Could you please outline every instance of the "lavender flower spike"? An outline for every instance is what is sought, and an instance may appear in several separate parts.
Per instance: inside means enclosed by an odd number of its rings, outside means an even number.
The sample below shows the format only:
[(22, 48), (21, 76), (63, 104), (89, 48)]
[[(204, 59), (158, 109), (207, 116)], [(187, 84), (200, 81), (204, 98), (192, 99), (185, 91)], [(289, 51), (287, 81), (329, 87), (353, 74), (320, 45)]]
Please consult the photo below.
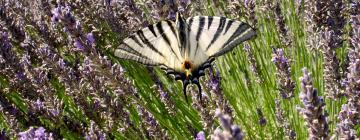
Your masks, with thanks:
[(264, 126), (268, 123), (267, 122), (266, 118), (265, 118), (263, 113), (261, 109), (262, 108), (257, 108), (256, 111), (257, 109), (257, 114), (259, 118), (258, 123), (261, 125), (259, 126)]
[(283, 99), (288, 99), (294, 96), (294, 92), (295, 84), (293, 80), (291, 78), (291, 69), (289, 60), (286, 58), (282, 49), (273, 49), (273, 54), (272, 61), (276, 66), (276, 71), (277, 69), (276, 76), (279, 78), (278, 83), (280, 95)]
[(91, 32), (87, 34), (86, 35), (87, 42), (91, 45), (94, 44), (95, 40), (94, 36), (92, 32)]
[(18, 135), (18, 139), (23, 140), (37, 139), (40, 140), (51, 140), (53, 139), (52, 134), (53, 133), (48, 133), (44, 132), (47, 131), (42, 127), (37, 128), (37, 129), (33, 127), (30, 127), (29, 129), (23, 132), (20, 132)]
[(349, 67), (349, 72), (347, 76), (348, 79), (347, 84), (346, 91), (347, 99), (347, 103), (342, 105), (342, 108), (337, 118), (341, 121), (337, 124), (336, 130), (337, 134), (340, 138), (341, 139), (359, 139), (356, 135), (356, 129), (355, 131), (356, 125), (360, 124), (360, 93), (360, 59), (356, 59)]
[(302, 114), (306, 122), (305, 121), (307, 128), (308, 126), (309, 139), (326, 139), (328, 138), (329, 128), (324, 109), (325, 103), (322, 97), (317, 95), (318, 94), (317, 90), (313, 88), (312, 80), (308, 71), (305, 67), (303, 70), (303, 76), (300, 78), (301, 82), (301, 87), (300, 98), (304, 106), (301, 108), (300, 106), (298, 109), (301, 115)]
[(286, 26), (285, 19), (283, 15), (284, 14), (281, 8), (280, 3), (278, 0), (275, 5), (274, 10), (276, 22), (277, 28), (282, 45), (284, 45), (286, 47), (291, 47), (292, 41), (289, 36), (290, 35), (288, 31), (288, 27)]
[(283, 128), (287, 139), (291, 140), (295, 140), (296, 138), (296, 132), (292, 129), (294, 128), (291, 128), (290, 124), (287, 118), (285, 118), (284, 113), (285, 113), (283, 109), (282, 109), (280, 105), (280, 101), (281, 100), (277, 99), (275, 101), (275, 111), (276, 115), (275, 113), (276, 120), (280, 127)]
[(349, 61), (348, 71), (346, 79), (344, 83), (345, 87), (345, 94), (347, 98), (347, 103), (343, 105), (341, 110), (338, 116), (339, 122), (336, 127), (336, 132), (339, 139), (359, 139), (359, 135), (356, 137), (356, 129), (355, 131), (356, 126), (360, 124), (360, 52), (360, 1), (350, 1), (350, 19), (351, 27), (349, 45), (349, 51), (348, 55)]
[(211, 139), (214, 140), (240, 140), (244, 139), (244, 135), (241, 130), (239, 126), (231, 124), (230, 116), (226, 114), (222, 114), (220, 110), (221, 109), (216, 109), (215, 114), (215, 116), (219, 118), (220, 123), (222, 127), (222, 131), (220, 128), (217, 128), (211, 136)]
[(204, 131), (200, 131), (197, 135), (195, 139), (196, 140), (206, 140), (206, 137)]

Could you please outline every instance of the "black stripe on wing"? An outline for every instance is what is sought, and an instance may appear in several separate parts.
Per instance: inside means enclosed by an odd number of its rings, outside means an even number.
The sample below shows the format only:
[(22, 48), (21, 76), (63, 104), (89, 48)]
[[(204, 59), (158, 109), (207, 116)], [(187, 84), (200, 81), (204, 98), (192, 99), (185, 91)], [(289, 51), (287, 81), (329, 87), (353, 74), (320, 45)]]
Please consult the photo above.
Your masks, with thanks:
[[(165, 33), (163, 33), (162, 36), (162, 37), (165, 41), (172, 52), (176, 57), (180, 62), (180, 57), (178, 55), (175, 51), (168, 37)], [(172, 35), (176, 37), (177, 36), (176, 33), (175, 29), (172, 23), (173, 22), (168, 21), (166, 22), (167, 26), (169, 26), (171, 30), (171, 33), (174, 34)], [(159, 32), (164, 32), (162, 25), (161, 23), (158, 23), (157, 26), (156, 26), (159, 31)], [(176, 45), (178, 45), (177, 43)]]
[(225, 31), (223, 34), (226, 34), (228, 30), (229, 30), (232, 25), (232, 23), (235, 21), (233, 20), (229, 20), (226, 26)]
[(163, 57), (165, 56), (159, 51), (159, 50), (155, 48), (153, 44), (150, 42), (149, 41), (144, 35), (143, 31), (141, 30), (140, 29), (137, 33), (137, 34), (140, 38), (143, 43), (144, 44), (150, 48), (150, 49), (158, 54)]
[(163, 26), (162, 26), (161, 22), (160, 22), (156, 24), (156, 29), (157, 27), (158, 31), (162, 33), (161, 35), (164, 40), (169, 47), (171, 47), (171, 43), (169, 39), (165, 33), (164, 32)]
[(226, 18), (224, 17), (220, 17), (220, 22), (215, 34), (214, 35), (210, 43), (207, 47), (205, 51), (209, 51), (208, 50), (212, 45), (218, 38), (221, 34), (221, 33), (223, 30), (226, 20)]
[[(119, 50), (116, 55), (120, 58), (127, 59), (131, 59), (137, 61), (140, 59), (144, 59), (143, 63), (151, 61), (160, 64), (164, 63), (167, 58), (172, 55), (176, 56), (176, 58), (180, 60), (180, 54), (179, 50), (176, 50), (174, 46), (178, 46), (177, 31), (175, 27), (174, 22), (170, 21), (163, 21), (156, 24), (151, 25), (134, 33), (127, 38), (123, 40), (122, 44), (116, 49)], [(170, 52), (165, 52), (164, 49), (168, 48)], [(177, 45), (171, 45), (175, 43)], [(125, 55), (127, 56), (120, 56)]]
[(199, 49), (199, 42), (196, 43), (196, 48), (194, 53), (196, 56)]
[[(249, 25), (243, 22), (238, 26), (238, 27), (231, 37), (229, 39), (227, 42), (230, 42), (231, 41), (242, 34), (244, 31), (252, 27), (249, 26)], [(227, 45), (226, 43), (225, 45)]]
[(213, 19), (213, 17), (208, 17), (208, 29), (210, 29)]
[(119, 47), (118, 49), (122, 50), (135, 55), (146, 59), (150, 59), (150, 58), (137, 51), (130, 46), (126, 43), (122, 43), (123, 47)]
[(223, 48), (227, 46), (230, 42), (234, 41), (235, 38), (241, 37), (240, 35), (244, 33), (244, 31), (250, 28), (252, 28), (247, 24), (242, 22), (237, 28), (236, 30), (232, 35), (223, 46)]
[[(196, 37), (196, 41), (197, 41), (195, 50), (194, 54), (197, 55), (198, 50), (200, 46), (199, 45), (199, 40), (203, 31), (205, 23), (205, 17), (200, 17), (200, 21), (199, 23), (197, 32)], [(189, 23), (189, 28), (190, 30), (191, 26)], [(189, 20), (192, 21), (192, 19)]]
[[(157, 36), (157, 34), (156, 33), (153, 25), (149, 25), (148, 28), (152, 33), (156, 38)], [(158, 24), (161, 23), (160, 21)], [(159, 32), (162, 33), (164, 32)]]
[(241, 23), (233, 34), (222, 47), (222, 49), (218, 52), (213, 55), (214, 56), (219, 56), (227, 52), (232, 50), (235, 47), (241, 43), (254, 37), (255, 35), (256, 37), (256, 32), (251, 26), (246, 23)]
[[(136, 36), (135, 35), (132, 35), (128, 37), (133, 40), (138, 46), (143, 48), (142, 44), (140, 42)], [(124, 43), (124, 42), (123, 41), (123, 43)]]
[[(121, 47), (120, 47), (115, 50), (115, 55), (119, 57), (120, 58), (124, 59), (131, 60), (147, 65), (159, 65), (157, 64), (159, 63), (155, 62), (147, 57), (142, 55), (142, 54), (134, 50), (129, 49), (129, 47), (123, 47), (125, 46)], [(121, 44), (124, 45), (126, 44)]]
[(186, 23), (183, 18), (182, 18), (180, 14), (177, 15), (177, 19), (176, 23), (178, 27), (178, 33), (180, 45), (179, 48), (180, 46), (180, 51), (182, 55), (186, 53), (185, 52), (187, 46), (188, 40), (187, 42), (188, 36), (188, 28), (187, 30), (186, 26), (187, 28)]
[(173, 22), (172, 22), (168, 20), (166, 22), (170, 28), (173, 34), (176, 35), (177, 34), (176, 31), (175, 27), (173, 26)]
[[(205, 24), (205, 17), (200, 17), (199, 25), (198, 28), (196, 36), (196, 40), (199, 41), (199, 39)], [(191, 27), (189, 24), (189, 29)]]

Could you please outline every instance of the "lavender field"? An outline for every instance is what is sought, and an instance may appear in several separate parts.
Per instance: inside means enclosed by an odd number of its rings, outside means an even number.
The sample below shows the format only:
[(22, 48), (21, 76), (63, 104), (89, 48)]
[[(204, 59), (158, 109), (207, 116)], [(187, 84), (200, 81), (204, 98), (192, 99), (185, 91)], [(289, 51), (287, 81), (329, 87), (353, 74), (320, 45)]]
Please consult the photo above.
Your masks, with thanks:
[[(211, 139), (215, 140), (230, 139), (309, 139), (313, 140), (328, 139), (359, 140), (360, 133), (360, 0), (299, 0), (291, 1), (269, 0), (238, 0), (159, 0), (0, 0), (0, 140), (13, 139), (29, 140), (34, 139), (85, 139), (90, 140), (101, 139), (193, 139), (200, 140)], [(247, 22), (258, 31), (256, 37), (240, 45), (227, 54), (217, 58), (201, 80), (203, 92), (199, 94), (196, 85), (188, 86), (188, 103), (182, 91), (182, 83), (167, 75), (158, 67), (148, 67), (133, 61), (118, 59), (113, 52), (120, 44), (122, 40), (134, 32), (162, 20), (174, 20), (178, 11), (186, 18), (200, 15), (211, 16), (221, 16)]]

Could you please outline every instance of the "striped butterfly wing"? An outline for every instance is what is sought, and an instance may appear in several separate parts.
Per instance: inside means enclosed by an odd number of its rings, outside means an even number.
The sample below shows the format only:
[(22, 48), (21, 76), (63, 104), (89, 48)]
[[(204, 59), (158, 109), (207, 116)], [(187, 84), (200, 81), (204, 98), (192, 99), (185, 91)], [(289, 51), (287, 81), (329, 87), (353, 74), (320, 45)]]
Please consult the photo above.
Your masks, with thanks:
[[(122, 44), (115, 50), (115, 54), (118, 58), (133, 60), (146, 65), (159, 65), (164, 66), (168, 74), (175, 74), (175, 79), (183, 81), (183, 88), (185, 97), (186, 97), (186, 86), (191, 83), (196, 84), (201, 92), (201, 86), (198, 79), (204, 74), (204, 69), (210, 66), (211, 62), (214, 58), (223, 54), (229, 51), (242, 42), (247, 40), (256, 35), (256, 33), (248, 24), (222, 17), (198, 16), (189, 18), (185, 21), (178, 12), (176, 23), (169, 21), (163, 21), (140, 30), (124, 40)], [(189, 69), (191, 72), (189, 75)]]
[[(194, 33), (196, 37), (190, 38), (194, 40), (189, 42), (196, 42), (199, 44), (191, 44), (191, 48), (195, 48), (196, 49), (200, 48), (202, 50), (196, 52), (203, 52), (211, 58), (216, 57), (222, 55), (227, 52), (232, 50), (235, 47), (241, 43), (251, 38), (256, 35), (255, 30), (246, 23), (222, 17), (201, 16), (192, 17), (187, 19), (188, 29), (189, 27), (193, 35)], [(194, 59), (198, 56), (195, 52), (192, 56)]]
[(118, 57), (124, 59), (132, 60), (147, 65), (161, 65), (176, 70), (181, 68), (181, 62), (183, 59), (180, 53), (177, 38), (177, 31), (175, 27), (175, 23), (171, 21), (162, 21), (155, 24), (142, 29), (131, 35), (128, 38), (124, 39), (120, 46), (116, 49), (114, 54)]

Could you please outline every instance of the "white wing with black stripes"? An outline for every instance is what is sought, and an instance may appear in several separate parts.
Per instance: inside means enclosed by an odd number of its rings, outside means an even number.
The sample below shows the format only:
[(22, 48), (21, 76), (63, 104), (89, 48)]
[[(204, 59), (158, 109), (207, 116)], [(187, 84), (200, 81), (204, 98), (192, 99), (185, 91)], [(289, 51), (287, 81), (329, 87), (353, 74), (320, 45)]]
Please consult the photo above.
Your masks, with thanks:
[(177, 38), (177, 31), (174, 22), (170, 21), (163, 21), (156, 24), (147, 27), (138, 31), (127, 38), (123, 40), (122, 44), (115, 50), (115, 55), (120, 58), (125, 59), (133, 60), (141, 63), (147, 65), (163, 65), (170, 68), (179, 70), (181, 66), (181, 62), (183, 61), (182, 55), (180, 53)]
[(132, 60), (148, 65), (158, 65), (165, 66), (166, 74), (174, 74), (176, 80), (181, 80), (183, 83), (184, 93), (186, 98), (186, 86), (191, 83), (196, 84), (201, 92), (201, 87), (199, 82), (199, 78), (204, 75), (204, 70), (210, 66), (215, 57), (222, 55), (231, 50), (238, 45), (256, 35), (256, 31), (246, 23), (222, 17), (198, 16), (189, 18), (186, 20), (182, 18), (180, 14), (177, 14), (176, 21), (162, 21), (156, 24), (147, 27), (133, 34), (124, 40), (122, 44), (115, 50), (115, 55), (120, 58)]
[[(246, 23), (223, 17), (195, 16), (197, 17), (192, 17), (187, 19), (188, 26), (190, 29), (194, 37), (189, 38), (191, 41), (189, 42), (198, 42), (199, 45), (192, 43), (190, 48), (195, 48), (200, 47), (204, 53), (211, 57), (216, 57), (221, 55), (231, 50), (238, 45), (243, 42), (251, 38), (256, 35), (256, 31)], [(193, 58), (196, 58), (196, 53), (194, 53)]]

